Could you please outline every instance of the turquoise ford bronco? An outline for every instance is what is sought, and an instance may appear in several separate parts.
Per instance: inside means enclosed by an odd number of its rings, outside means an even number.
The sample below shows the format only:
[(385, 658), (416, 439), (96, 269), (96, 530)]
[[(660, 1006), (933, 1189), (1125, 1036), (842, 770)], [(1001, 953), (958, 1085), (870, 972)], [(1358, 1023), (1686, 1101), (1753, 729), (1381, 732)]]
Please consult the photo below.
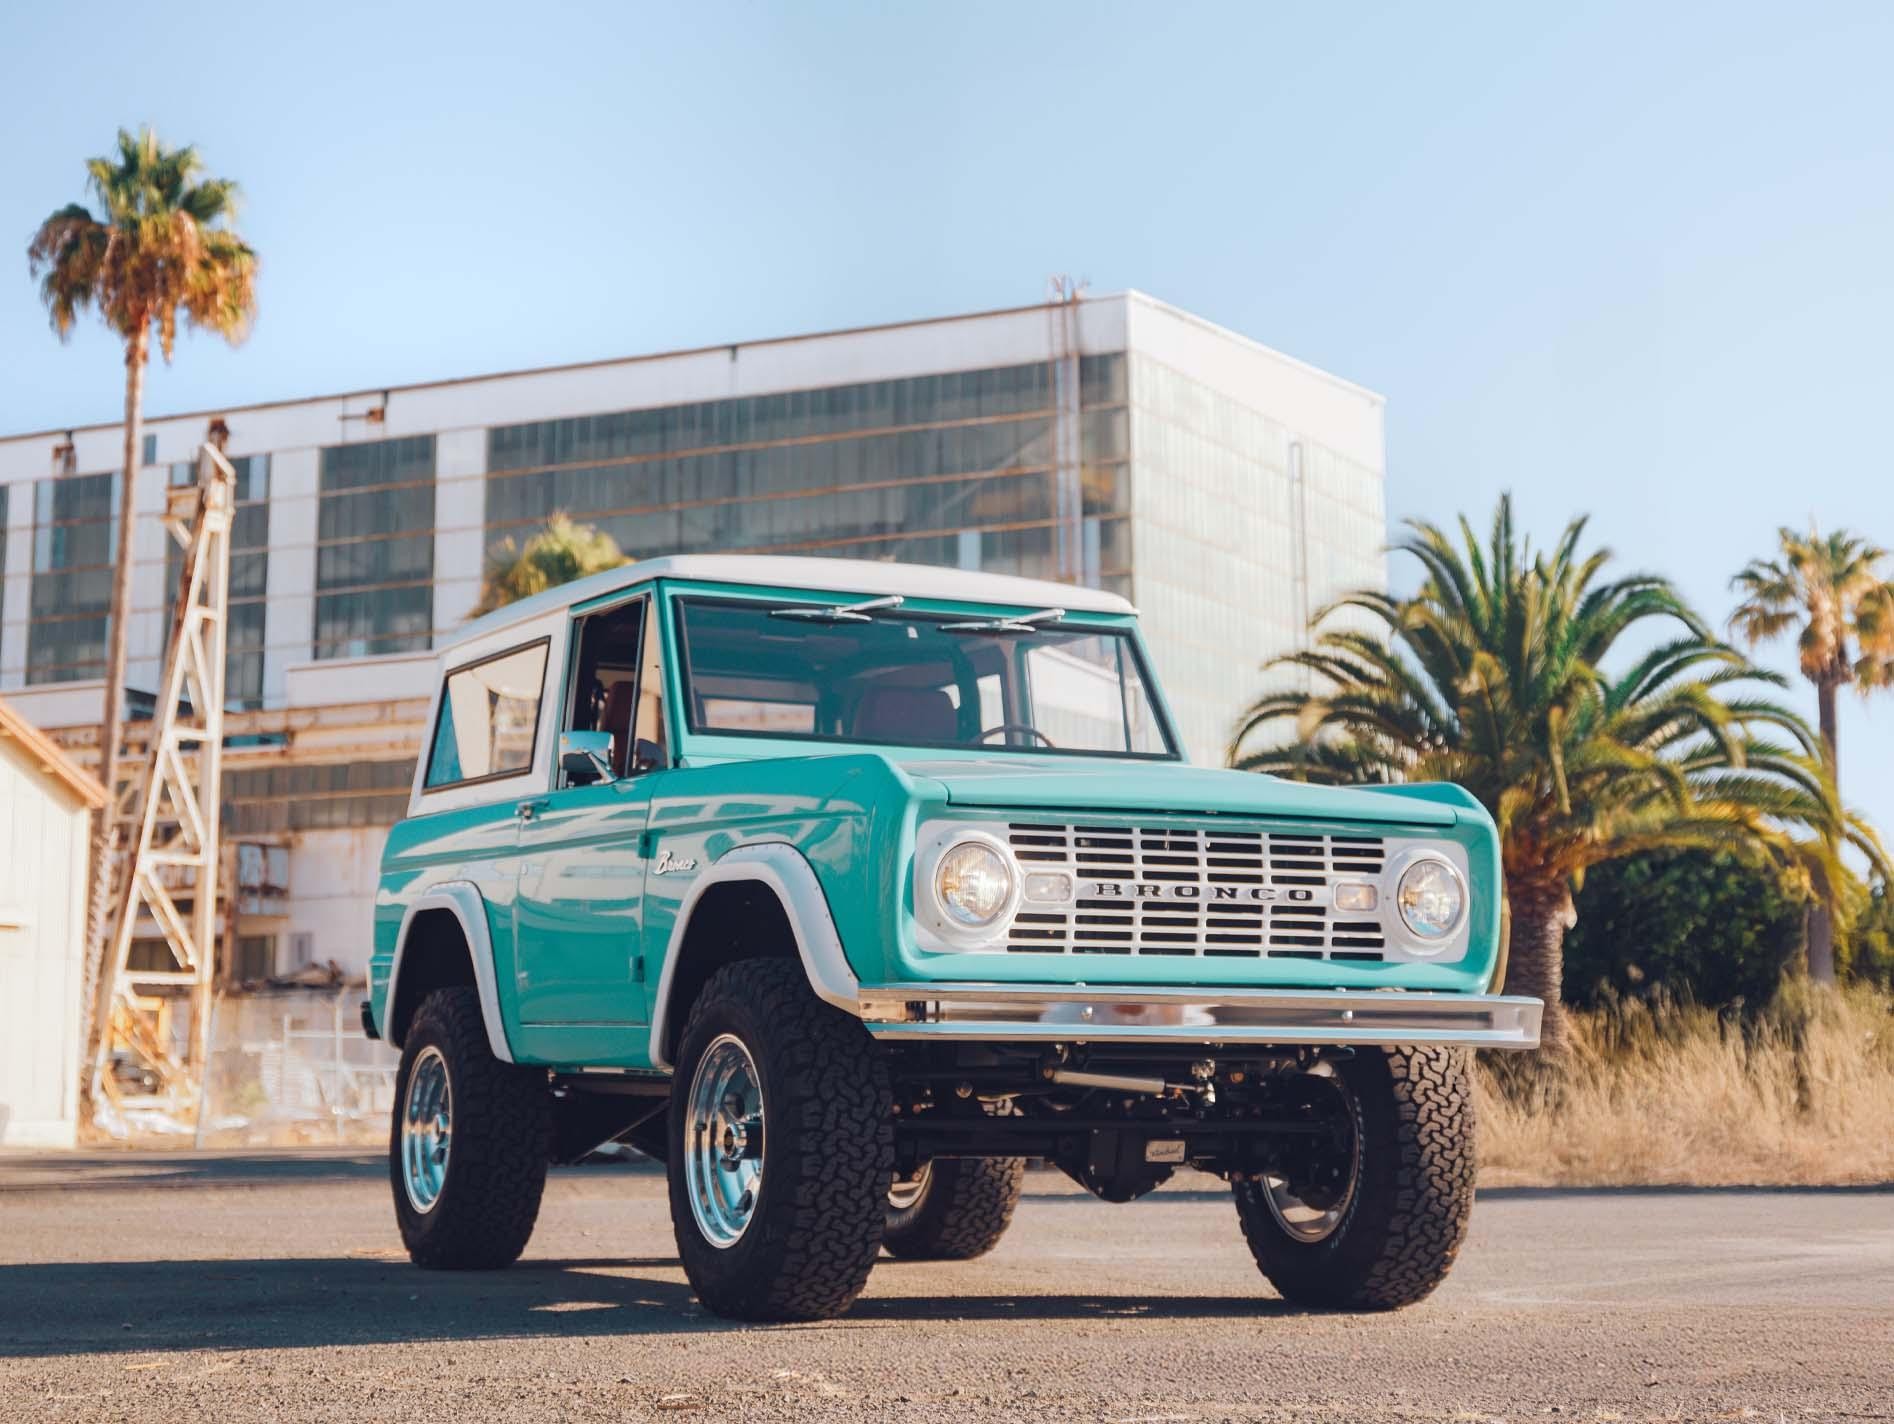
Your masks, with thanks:
[(822, 559), (704, 555), (640, 562), (533, 597), (474, 622), (445, 650), (407, 818), (390, 833), (381, 865), (365, 1030), (401, 1050), (390, 1144), (393, 1205), (411, 1259), (428, 1268), (495, 1268), (517, 1259), (535, 1225), (548, 1166), (624, 1141), (666, 1164), (677, 1249), (693, 1288), (713, 1311), (761, 1321), (829, 1317), (851, 1305), (881, 1250), (917, 1259), (967, 1259), (991, 1248), (1009, 1225), (1028, 1158), (1044, 1159), (1108, 1202), (1141, 1198), (1186, 1166), (1225, 1179), (1259, 1270), (1292, 1302), (1371, 1310), (1417, 1301), (1443, 1278), (1465, 1234), (1475, 1178), (1468, 1049), (1534, 1047), (1542, 1005), (1491, 993), (1503, 959), (1500, 870), (1494, 823), (1466, 792), (1446, 784), (1335, 790), (1185, 764), (1129, 603), (1099, 591), (990, 574)]

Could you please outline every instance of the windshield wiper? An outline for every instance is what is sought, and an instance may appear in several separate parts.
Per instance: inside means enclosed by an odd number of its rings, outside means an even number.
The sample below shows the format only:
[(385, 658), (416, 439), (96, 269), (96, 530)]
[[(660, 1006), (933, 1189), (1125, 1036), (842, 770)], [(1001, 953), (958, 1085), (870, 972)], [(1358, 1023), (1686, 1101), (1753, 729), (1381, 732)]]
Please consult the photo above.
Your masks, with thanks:
[(1041, 631), (1040, 625), (1060, 620), (1066, 616), (1066, 610), (1059, 608), (1048, 608), (1025, 614), (994, 619), (945, 624), (941, 628), (942, 632), (964, 633), (1026, 634)]
[(772, 610), (770, 616), (780, 618), (829, 623), (871, 622), (870, 611), (898, 608), (905, 600), (902, 595), (890, 595), (853, 604), (812, 607), (796, 606)]

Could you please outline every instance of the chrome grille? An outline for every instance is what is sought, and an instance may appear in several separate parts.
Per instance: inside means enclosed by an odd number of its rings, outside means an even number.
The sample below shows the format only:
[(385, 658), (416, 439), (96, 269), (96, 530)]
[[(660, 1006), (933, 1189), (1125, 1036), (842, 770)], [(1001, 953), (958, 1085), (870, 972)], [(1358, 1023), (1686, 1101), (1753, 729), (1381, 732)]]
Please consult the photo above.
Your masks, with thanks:
[(1021, 953), (1122, 954), (1380, 961), (1387, 942), (1378, 912), (1340, 912), (1332, 907), (1334, 881), (1378, 881), (1387, 858), (1383, 838), (1217, 828), (1010, 823), (1006, 836), (1025, 873), (1055, 870), (1071, 874), (1075, 893), (1069, 904), (1023, 903), (1014, 918), (1005, 947)]

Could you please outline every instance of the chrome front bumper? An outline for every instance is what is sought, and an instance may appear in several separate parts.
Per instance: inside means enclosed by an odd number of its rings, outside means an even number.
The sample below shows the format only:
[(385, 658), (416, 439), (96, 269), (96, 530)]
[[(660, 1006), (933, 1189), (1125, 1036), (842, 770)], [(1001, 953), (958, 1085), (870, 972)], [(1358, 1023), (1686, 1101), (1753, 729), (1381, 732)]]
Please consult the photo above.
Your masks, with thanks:
[(1106, 988), (1070, 985), (914, 984), (859, 988), (859, 1014), (874, 1038), (886, 1040), (970, 1040), (1081, 1043), (1127, 1042), (1192, 1044), (1442, 1046), (1530, 1049), (1538, 1046), (1543, 1003), (1536, 998), (1425, 992), (1166, 987)]

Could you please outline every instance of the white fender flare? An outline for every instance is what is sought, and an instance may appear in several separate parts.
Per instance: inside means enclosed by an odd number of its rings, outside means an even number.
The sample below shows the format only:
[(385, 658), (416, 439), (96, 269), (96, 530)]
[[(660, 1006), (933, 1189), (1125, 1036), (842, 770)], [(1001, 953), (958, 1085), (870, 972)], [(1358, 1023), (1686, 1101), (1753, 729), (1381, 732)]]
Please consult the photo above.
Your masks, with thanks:
[(773, 890), (785, 912), (808, 983), (819, 998), (859, 1018), (859, 982), (846, 958), (830, 909), (812, 867), (804, 856), (787, 842), (760, 842), (737, 846), (708, 867), (691, 885), (679, 905), (657, 985), (650, 1031), (650, 1059), (655, 1068), (673, 1068), (663, 1048), (669, 1025), (673, 977), (692, 915), (701, 896), (715, 885), (739, 881), (757, 882)]
[(400, 928), (389, 980), (389, 996), (384, 1022), (390, 1046), (399, 1049), (402, 1042), (391, 1034), (397, 1019), (402, 967), (414, 918), (425, 911), (446, 910), (455, 916), (468, 949), (489, 1046), (495, 1057), (504, 1062), (514, 1062), (501, 1020), (488, 919), (484, 899), (478, 887), (470, 881), (460, 880), (435, 883), (407, 906)]

